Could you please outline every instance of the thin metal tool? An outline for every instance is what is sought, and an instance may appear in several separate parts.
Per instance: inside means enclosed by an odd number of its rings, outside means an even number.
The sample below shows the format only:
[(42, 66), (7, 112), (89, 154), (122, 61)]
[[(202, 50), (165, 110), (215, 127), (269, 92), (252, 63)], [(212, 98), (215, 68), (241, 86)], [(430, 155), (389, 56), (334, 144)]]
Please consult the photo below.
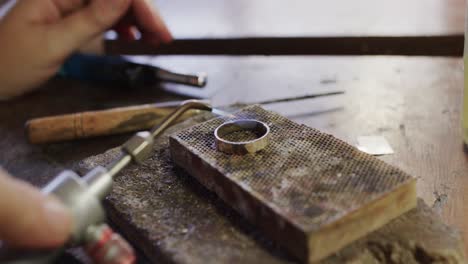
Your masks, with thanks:
[(59, 74), (60, 76), (100, 83), (112, 83), (121, 85), (126, 84), (132, 87), (145, 87), (149, 85), (153, 85), (158, 82), (166, 82), (182, 84), (200, 88), (205, 86), (207, 81), (207, 77), (206, 73), (185, 74), (171, 71), (158, 67), (152, 65), (136, 63), (132, 62), (121, 56), (100, 56), (85, 54), (74, 54), (65, 62)]
[(303, 100), (321, 97), (325, 97), (335, 95), (343, 94), (346, 92), (342, 91), (331, 91), (333, 92), (328, 92), (313, 94), (301, 96), (285, 98), (276, 99), (263, 101), (257, 102), (253, 104), (259, 104), (263, 105), (277, 103), (285, 102), (289, 102)]
[[(140, 164), (150, 156), (155, 139), (179, 117), (188, 110), (193, 109), (212, 111), (212, 107), (205, 102), (190, 100), (182, 103), (158, 125), (151, 130), (137, 133), (121, 146), (121, 154), (117, 159), (106, 166), (98, 166), (82, 177), (70, 170), (63, 171), (43, 189), (43, 193), (54, 195), (64, 203), (72, 213), (74, 228), (71, 238), (67, 246), (83, 246), (87, 248), (92, 248), (96, 241), (102, 241), (98, 238), (104, 235), (108, 238), (109, 229), (103, 225), (105, 221), (105, 212), (101, 202), (111, 191), (114, 176), (132, 162)], [(29, 263), (36, 264), (50, 263), (62, 253), (64, 248), (56, 249), (51, 251), (27, 252), (10, 251), (5, 247), (0, 249), (0, 263), (23, 264)], [(127, 243), (122, 238), (116, 237), (121, 241), (116, 244), (115, 240), (107, 240), (109, 244), (104, 245), (100, 248), (105, 251), (95, 255), (94, 263), (104, 263), (99, 257), (106, 256), (105, 263), (131, 263), (135, 258)], [(107, 257), (111, 256), (110, 261)]]
[(207, 74), (205, 73), (199, 73), (195, 75), (189, 74), (185, 74), (177, 73), (160, 68), (156, 67), (152, 68), (157, 79), (161, 81), (176, 83), (193, 86), (196, 87), (203, 87), (206, 85), (207, 81)]
[[(310, 99), (330, 96), (343, 94), (346, 92), (341, 90), (339, 91), (335, 91), (318, 93), (299, 96), (282, 98), (269, 100), (260, 101), (252, 102), (248, 102), (248, 104), (257, 104), (264, 105), (277, 103), (288, 102), (292, 102)], [(167, 102), (164, 102), (164, 107), (175, 107), (181, 104), (184, 101), (171, 101)], [(199, 101), (204, 102), (211, 104), (211, 100), (207, 99)]]

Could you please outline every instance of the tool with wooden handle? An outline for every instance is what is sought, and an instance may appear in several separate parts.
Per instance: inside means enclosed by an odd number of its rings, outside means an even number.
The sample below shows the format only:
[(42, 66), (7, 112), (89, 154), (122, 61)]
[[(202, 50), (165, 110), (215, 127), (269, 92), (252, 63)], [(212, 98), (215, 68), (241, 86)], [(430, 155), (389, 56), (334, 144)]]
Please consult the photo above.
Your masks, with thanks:
[[(149, 104), (136, 106), (115, 108), (99, 111), (92, 111), (77, 113), (48, 117), (33, 119), (26, 123), (26, 133), (30, 142), (36, 144), (57, 142), (106, 135), (120, 134), (122, 133), (148, 129), (159, 123), (169, 114), (174, 110), (174, 103), (164, 104)], [(194, 109), (186, 112), (178, 119), (179, 122), (197, 114), (199, 110)]]
[[(28, 138), (31, 143), (36, 144), (50, 143), (71, 140), (101, 136), (119, 134), (127, 132), (143, 130), (147, 129), (161, 122), (173, 109), (181, 104), (181, 100), (172, 102), (149, 104), (136, 106), (115, 108), (99, 111), (92, 111), (63, 115), (33, 119), (26, 123), (26, 133)], [(332, 91), (329, 92), (313, 94), (297, 97), (284, 98), (252, 103), (263, 105), (284, 102), (289, 102), (314, 98), (343, 94), (343, 91)], [(182, 121), (199, 113), (199, 110), (189, 110), (176, 121)]]

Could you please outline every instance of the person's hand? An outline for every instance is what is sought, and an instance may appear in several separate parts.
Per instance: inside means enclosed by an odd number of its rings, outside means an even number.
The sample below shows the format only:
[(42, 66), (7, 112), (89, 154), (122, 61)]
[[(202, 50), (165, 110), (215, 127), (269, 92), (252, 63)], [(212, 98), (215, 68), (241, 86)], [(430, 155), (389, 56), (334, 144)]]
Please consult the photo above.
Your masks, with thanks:
[(57, 199), (50, 196), (46, 196), (32, 186), (26, 183), (11, 177), (5, 172), (0, 169), (0, 241), (4, 242), (10, 246), (30, 248), (49, 248), (58, 246), (64, 243), (70, 237), (72, 230), (72, 220), (69, 212)]
[(147, 0), (21, 0), (15, 5), (0, 23), (0, 98), (8, 98), (20, 95), (35, 88), (56, 73), (65, 59), (90, 41), (96, 38), (108, 29), (114, 27), (121, 38), (128, 40), (135, 39), (137, 30), (141, 32), (142, 40), (156, 44), (170, 42), (172, 37), (159, 15), (151, 6)]

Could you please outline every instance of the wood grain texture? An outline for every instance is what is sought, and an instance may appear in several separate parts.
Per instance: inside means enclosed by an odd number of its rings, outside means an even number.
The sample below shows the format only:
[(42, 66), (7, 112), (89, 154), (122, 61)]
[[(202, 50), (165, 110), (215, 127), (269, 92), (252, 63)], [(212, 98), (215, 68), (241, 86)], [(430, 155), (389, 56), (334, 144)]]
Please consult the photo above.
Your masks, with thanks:
[[(177, 85), (167, 85), (163, 88), (181, 91), (192, 91), (193, 95), (213, 98), (215, 104), (222, 105), (243, 101), (248, 103), (323, 91), (342, 89), (346, 91), (345, 95), (268, 106), (268, 108), (292, 119), (336, 136), (351, 144), (355, 143), (356, 137), (364, 135), (384, 135), (397, 153), (381, 158), (418, 178), (418, 194), (440, 214), (445, 222), (460, 229), (466, 241), (468, 237), (468, 206), (464, 201), (468, 199), (468, 155), (463, 152), (460, 125), (461, 96), (463, 85), (462, 59), (415, 57), (331, 57), (315, 56), (293, 57), (185, 57), (140, 58), (169, 68), (191, 71), (206, 71), (210, 79), (206, 89), (202, 91), (189, 90)], [(115, 87), (94, 86), (82, 83), (55, 79), (36, 92), (14, 101), (0, 103), (0, 149), (0, 164), (14, 175), (38, 185), (42, 185), (64, 167), (71, 167), (78, 161), (121, 144), (129, 136), (121, 136), (41, 146), (29, 145), (24, 134), (24, 124), (29, 118), (153, 102), (175, 98), (153, 87), (129, 91)]]
[[(167, 115), (171, 113), (174, 109), (170, 107), (159, 107), (154, 104), (114, 108), (100, 111), (89, 111), (77, 113), (53, 116), (33, 119), (28, 121), (25, 127), (27, 136), (30, 142), (34, 144), (42, 144), (74, 140), (93, 137), (114, 135), (129, 132), (140, 131), (149, 129), (162, 122)], [(177, 120), (182, 121), (199, 112), (194, 110), (186, 113)]]
[[(266, 107), (292, 119), (336, 136), (354, 145), (358, 136), (369, 135), (381, 135), (387, 138), (396, 153), (381, 158), (418, 178), (418, 194), (429, 204), (433, 204), (447, 222), (456, 226), (462, 230), (464, 237), (468, 240), (468, 226), (466, 222), (468, 209), (463, 201), (468, 199), (468, 193), (465, 187), (468, 183), (468, 156), (463, 152), (460, 120), (463, 83), (462, 59), (430, 58), (381, 57), (248, 57), (244, 58), (222, 57), (188, 57), (181, 58), (174, 57), (160, 58), (153, 62), (171, 67), (181, 67), (188, 70), (202, 69), (208, 73), (211, 81), (204, 92), (193, 94), (212, 98), (215, 105), (224, 105), (239, 102), (253, 103), (259, 101), (302, 95), (321, 91), (346, 90), (346, 95), (308, 100), (294, 103), (281, 103)], [(141, 58), (149, 64), (153, 59)]]

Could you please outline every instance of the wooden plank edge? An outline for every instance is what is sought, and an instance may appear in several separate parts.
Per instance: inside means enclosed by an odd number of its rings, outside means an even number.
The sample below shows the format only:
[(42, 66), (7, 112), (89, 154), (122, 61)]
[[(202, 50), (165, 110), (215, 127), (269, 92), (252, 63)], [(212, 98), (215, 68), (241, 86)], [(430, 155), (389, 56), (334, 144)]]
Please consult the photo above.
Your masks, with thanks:
[(139, 41), (131, 42), (125, 42), (114, 40), (106, 40), (104, 44), (105, 52), (110, 55), (393, 55), (416, 56), (442, 56), (459, 57), (463, 55), (464, 35), (448, 35), (446, 36), (368, 36), (357, 37), (353, 36), (331, 37), (257, 37), (235, 38), (189, 39), (178, 39), (169, 44), (156, 47)]
[(323, 259), (338, 251), (353, 242), (382, 227), (389, 222), (416, 207), (417, 203), (416, 180), (412, 179), (407, 182), (397, 187), (391, 192), (378, 199), (373, 201), (366, 205), (365, 209), (357, 210), (322, 229), (317, 233), (309, 235), (309, 245), (310, 255), (309, 263), (314, 263)]
[[(311, 263), (321, 260), (354, 241), (381, 227), (395, 218), (414, 208), (417, 202), (416, 191), (416, 180), (412, 179), (399, 186), (395, 190), (372, 202), (367, 205), (367, 210), (363, 212), (359, 211), (350, 214), (346, 217), (335, 222), (312, 236), (305, 233), (302, 228), (284, 218), (278, 217), (273, 208), (259, 202), (255, 196), (242, 190), (237, 184), (229, 183), (230, 179), (224, 177), (199, 157), (184, 148), (182, 144), (175, 137), (170, 137), (170, 144), (171, 156), (175, 164), (187, 171), (208, 189), (214, 192), (223, 200), (265, 233), (264, 234), (283, 246), (292, 254), (304, 263)], [(362, 215), (375, 214), (376, 218), (366, 223), (365, 231), (358, 226), (363, 225), (367, 218)], [(341, 237), (345, 229), (353, 230), (347, 238)], [(199, 170), (191, 170), (192, 166), (199, 168)], [(402, 202), (406, 206), (400, 206), (398, 201)], [(389, 202), (394, 206), (387, 206)], [(285, 232), (289, 236), (284, 236)]]
[[(171, 156), (174, 163), (200, 182), (204, 187), (213, 192), (231, 207), (247, 219), (255, 226), (262, 230), (264, 235), (285, 248), (294, 256), (303, 262), (306, 262), (308, 258), (307, 237), (305, 233), (300, 227), (284, 218), (278, 216), (274, 209), (260, 202), (257, 197), (246, 191), (216, 170), (199, 157), (184, 148), (182, 144), (175, 137), (170, 137), (170, 146)], [(191, 170), (191, 166), (196, 166), (200, 170)]]

